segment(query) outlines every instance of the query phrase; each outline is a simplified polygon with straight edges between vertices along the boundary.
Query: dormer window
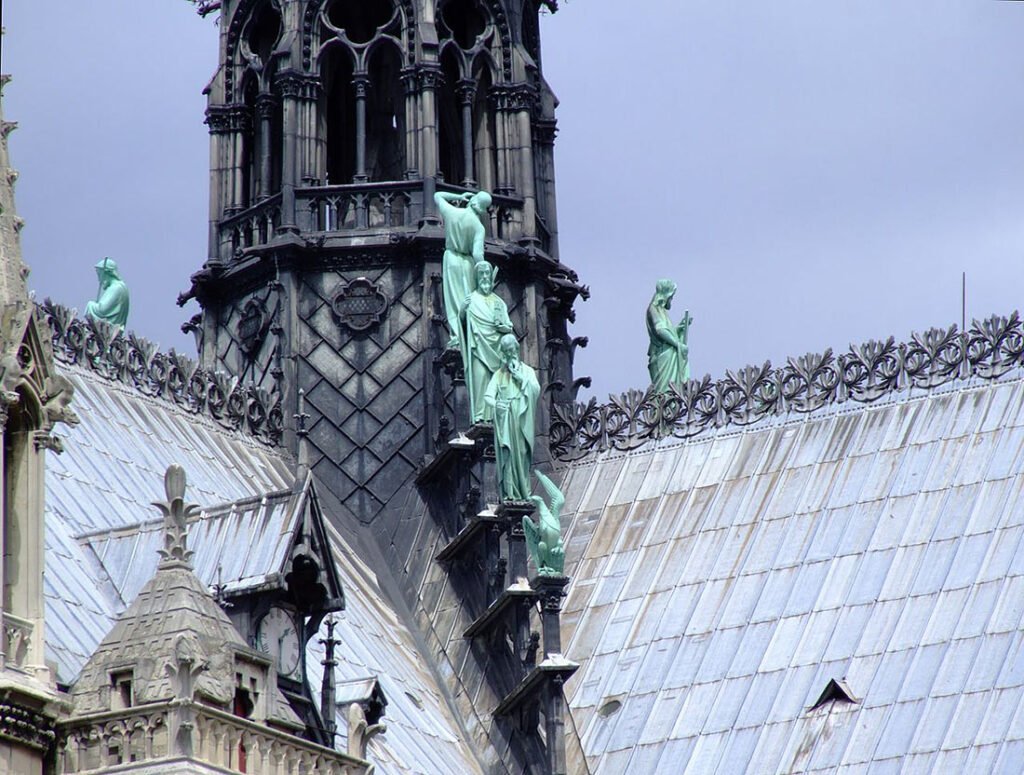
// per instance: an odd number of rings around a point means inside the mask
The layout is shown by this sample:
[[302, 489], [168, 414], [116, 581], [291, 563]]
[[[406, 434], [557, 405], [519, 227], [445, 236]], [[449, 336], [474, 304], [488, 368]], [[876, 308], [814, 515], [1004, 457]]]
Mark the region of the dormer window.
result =
[[233, 715], [245, 718], [250, 718], [254, 711], [258, 698], [258, 680], [252, 676], [247, 677], [241, 673], [236, 673], [236, 685], [233, 706]]
[[133, 671], [129, 669], [111, 673], [111, 679], [110, 702], [111, 710], [119, 710], [133, 707]]

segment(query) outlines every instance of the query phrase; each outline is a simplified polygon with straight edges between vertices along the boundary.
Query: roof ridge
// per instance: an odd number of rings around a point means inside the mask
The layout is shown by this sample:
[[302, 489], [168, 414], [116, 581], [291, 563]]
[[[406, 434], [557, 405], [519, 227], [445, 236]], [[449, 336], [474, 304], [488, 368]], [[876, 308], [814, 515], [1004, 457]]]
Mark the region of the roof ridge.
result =
[[[262, 503], [265, 499], [299, 497], [300, 493], [296, 493], [291, 489], [271, 490], [258, 495], [247, 496], [235, 500], [219, 502], [210, 506], [203, 506], [197, 514], [186, 521], [191, 524], [207, 520], [222, 518], [227, 507], [233, 507], [243, 504], [249, 504]], [[160, 528], [164, 521], [162, 517], [156, 517], [113, 527], [105, 527], [76, 534], [72, 536], [77, 542], [85, 541], [103, 536], [118, 537]]]
[[929, 392], [946, 384], [979, 379], [992, 382], [1015, 370], [1024, 370], [1024, 330], [1018, 310], [1007, 316], [994, 315], [981, 321], [973, 320], [970, 330], [961, 332], [957, 325], [911, 333], [909, 341], [897, 344], [893, 336], [883, 341], [871, 340], [836, 356], [830, 347], [822, 353], [787, 358], [786, 365], [775, 369], [767, 359], [762, 365], [727, 371], [725, 377], [713, 382], [710, 375], [669, 386], [662, 394], [650, 388], [609, 396], [608, 402], [600, 405], [594, 397], [586, 403], [555, 405], [550, 430], [550, 447], [554, 457], [566, 462], [608, 450], [628, 451], [662, 438], [688, 439], [729, 425], [740, 429], [783, 414], [810, 415], [826, 407], [850, 401], [866, 405], [915, 387]]
[[237, 431], [270, 446], [278, 446], [282, 440], [283, 420], [280, 391], [242, 384], [239, 379], [221, 371], [212, 371], [197, 364], [195, 360], [172, 349], [165, 353], [150, 341], [102, 321], [77, 317], [77, 311], [55, 303], [48, 298], [36, 307], [51, 329], [54, 354], [57, 361], [66, 365], [75, 365], [135, 390], [146, 397], [165, 401], [193, 415], [203, 415], [227, 430]]

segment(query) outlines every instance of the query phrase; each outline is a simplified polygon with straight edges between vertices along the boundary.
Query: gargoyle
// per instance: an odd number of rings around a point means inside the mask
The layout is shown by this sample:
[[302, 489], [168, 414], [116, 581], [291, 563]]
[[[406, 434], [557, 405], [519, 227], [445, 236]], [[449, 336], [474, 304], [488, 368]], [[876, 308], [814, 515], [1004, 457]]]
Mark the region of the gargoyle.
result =
[[61, 374], [53, 374], [46, 379], [44, 387], [45, 394], [43, 398], [43, 403], [47, 418], [50, 423], [63, 422], [69, 425], [75, 425], [79, 423], [79, 419], [76, 413], [70, 407], [74, 392], [74, 388], [71, 382]]
[[535, 470], [535, 475], [549, 497], [550, 504], [538, 495], [531, 495], [530, 499], [537, 507], [539, 518], [539, 526], [528, 517], [523, 516], [523, 523], [527, 545], [536, 566], [539, 575], [556, 576], [563, 575], [565, 558], [560, 526], [560, 514], [565, 501], [564, 496], [557, 486], [539, 470]]
[[351, 756], [366, 760], [368, 742], [376, 736], [385, 733], [387, 728], [385, 724], [381, 723], [369, 724], [366, 718], [365, 710], [359, 702], [353, 702], [349, 707], [347, 715], [348, 724], [347, 753]]
[[16, 388], [23, 375], [24, 371], [15, 354], [11, 353], [0, 359], [0, 398], [6, 404], [13, 404], [18, 402], [19, 398]]

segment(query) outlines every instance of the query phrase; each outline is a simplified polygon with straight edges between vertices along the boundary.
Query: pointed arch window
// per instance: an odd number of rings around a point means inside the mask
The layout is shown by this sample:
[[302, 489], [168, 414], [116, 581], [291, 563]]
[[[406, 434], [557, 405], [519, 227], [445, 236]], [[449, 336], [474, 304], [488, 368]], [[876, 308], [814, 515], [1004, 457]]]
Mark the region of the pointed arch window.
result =
[[444, 180], [472, 188], [478, 186], [491, 190], [496, 189], [496, 133], [494, 108], [489, 99], [495, 76], [492, 45], [496, 37], [495, 25], [478, 0], [448, 0], [441, 6], [438, 24], [438, 34], [442, 42], [441, 65], [444, 81], [438, 95], [439, 167]]
[[277, 64], [275, 53], [283, 31], [281, 12], [274, 0], [267, 0], [255, 8], [243, 32], [239, 44], [241, 56], [247, 64], [242, 80], [242, 99], [246, 109], [248, 130], [243, 136], [242, 159], [242, 205], [247, 206], [270, 196], [279, 189], [281, 180], [282, 112], [279, 98], [272, 92], [273, 77]]
[[324, 89], [321, 107], [321, 126], [325, 140], [327, 183], [334, 184], [375, 180], [396, 180], [404, 177], [406, 140], [404, 91], [401, 80], [406, 22], [402, 9], [392, 0], [335, 0], [326, 5], [320, 15], [322, 45], [320, 49], [319, 70]]

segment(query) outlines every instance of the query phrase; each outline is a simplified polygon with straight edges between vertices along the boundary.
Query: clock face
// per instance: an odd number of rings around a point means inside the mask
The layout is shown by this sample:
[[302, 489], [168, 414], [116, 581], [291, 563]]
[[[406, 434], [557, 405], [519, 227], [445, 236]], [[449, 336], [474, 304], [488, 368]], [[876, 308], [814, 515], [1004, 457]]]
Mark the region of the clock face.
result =
[[273, 607], [260, 621], [257, 631], [257, 648], [274, 657], [279, 675], [287, 677], [296, 677], [300, 664], [300, 643], [294, 620], [291, 614], [282, 608]]

